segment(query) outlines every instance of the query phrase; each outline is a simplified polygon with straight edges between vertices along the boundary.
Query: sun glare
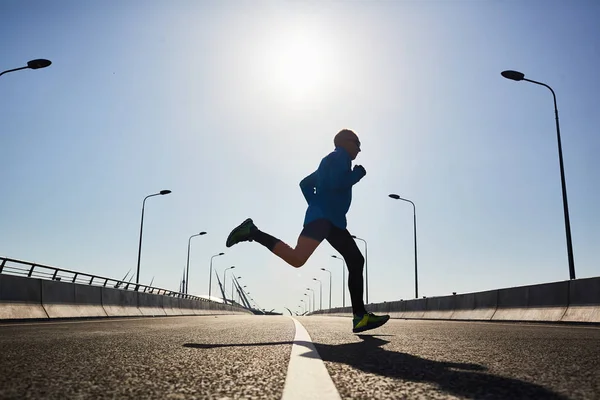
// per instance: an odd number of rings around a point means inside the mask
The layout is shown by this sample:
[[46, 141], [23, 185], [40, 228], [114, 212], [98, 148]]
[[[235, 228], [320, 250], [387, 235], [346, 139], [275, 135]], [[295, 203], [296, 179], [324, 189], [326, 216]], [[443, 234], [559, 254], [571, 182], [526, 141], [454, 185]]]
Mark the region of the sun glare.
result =
[[292, 101], [305, 101], [315, 97], [324, 96], [327, 90], [332, 85], [335, 78], [332, 49], [328, 47], [326, 38], [322, 37], [317, 29], [294, 27], [296, 28], [286, 27], [264, 47], [264, 63], [266, 79], [269, 86], [279, 98], [283, 98]]

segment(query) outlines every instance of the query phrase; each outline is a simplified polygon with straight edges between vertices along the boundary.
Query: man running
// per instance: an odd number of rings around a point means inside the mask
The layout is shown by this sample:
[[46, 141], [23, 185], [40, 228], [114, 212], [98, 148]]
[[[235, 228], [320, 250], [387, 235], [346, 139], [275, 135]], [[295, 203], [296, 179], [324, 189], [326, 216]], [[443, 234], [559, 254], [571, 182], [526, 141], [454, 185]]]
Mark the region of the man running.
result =
[[352, 186], [360, 181], [366, 174], [366, 170], [360, 165], [351, 166], [351, 161], [355, 159], [360, 151], [360, 142], [353, 130], [343, 129], [334, 136], [335, 150], [321, 160], [318, 169], [300, 182], [300, 187], [308, 205], [304, 221], [304, 226], [298, 238], [296, 247], [292, 248], [282, 241], [258, 229], [250, 218], [231, 231], [225, 244], [228, 248], [242, 241], [256, 241], [292, 266], [298, 268], [304, 264], [324, 239], [344, 257], [348, 270], [348, 284], [354, 317], [353, 322], [353, 332], [360, 332], [379, 327], [389, 320], [389, 315], [377, 316], [366, 311], [363, 300], [363, 274], [364, 258], [347, 228], [346, 214], [350, 207], [352, 195]]

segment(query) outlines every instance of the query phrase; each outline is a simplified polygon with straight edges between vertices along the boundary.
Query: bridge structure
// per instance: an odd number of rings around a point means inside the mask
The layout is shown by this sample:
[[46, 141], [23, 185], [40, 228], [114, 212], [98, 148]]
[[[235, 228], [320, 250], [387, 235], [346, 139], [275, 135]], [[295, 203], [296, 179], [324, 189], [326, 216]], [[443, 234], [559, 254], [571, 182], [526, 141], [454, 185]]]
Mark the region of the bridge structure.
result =
[[463, 398], [478, 399], [600, 399], [600, 287], [600, 277], [478, 292], [408, 300], [400, 299], [369, 305], [370, 311], [390, 314], [393, 318], [381, 328], [353, 335], [349, 308], [322, 309], [305, 316], [270, 315], [263, 310], [249, 308], [247, 299], [215, 301], [185, 293], [0, 257], [0, 398], [80, 399], [85, 398], [205, 399], [218, 398], [310, 399]]

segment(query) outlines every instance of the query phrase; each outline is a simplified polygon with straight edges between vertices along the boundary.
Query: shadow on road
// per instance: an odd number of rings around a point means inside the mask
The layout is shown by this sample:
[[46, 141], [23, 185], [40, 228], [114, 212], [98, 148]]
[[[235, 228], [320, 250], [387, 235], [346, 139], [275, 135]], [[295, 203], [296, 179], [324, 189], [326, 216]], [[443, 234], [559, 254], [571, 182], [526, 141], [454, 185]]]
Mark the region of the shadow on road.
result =
[[[268, 343], [220, 344], [203, 344], [187, 343], [182, 346], [190, 348], [206, 349], [228, 347], [242, 347], [269, 346], [285, 344], [294, 344], [306, 347], [310, 350], [301, 356], [315, 358], [319, 357], [324, 361], [346, 364], [361, 371], [399, 380], [428, 383], [435, 385], [442, 391], [455, 396], [477, 399], [483, 398], [490, 399], [537, 399], [562, 400], [567, 398], [539, 385], [515, 379], [485, 373], [486, 368], [478, 364], [435, 361], [400, 352], [386, 350], [382, 346], [390, 342], [371, 335], [358, 335], [363, 341], [350, 343], [332, 345], [297, 341], [274, 342]], [[311, 350], [313, 344], [318, 354]]]

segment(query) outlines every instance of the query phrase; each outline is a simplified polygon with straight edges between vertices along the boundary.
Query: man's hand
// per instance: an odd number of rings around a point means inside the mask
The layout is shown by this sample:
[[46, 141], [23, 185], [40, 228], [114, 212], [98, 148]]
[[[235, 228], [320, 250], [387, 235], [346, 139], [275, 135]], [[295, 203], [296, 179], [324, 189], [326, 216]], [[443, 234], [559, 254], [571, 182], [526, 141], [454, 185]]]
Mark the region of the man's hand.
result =
[[364, 177], [366, 174], [366, 172], [365, 168], [361, 165], [355, 165], [353, 169], [355, 171], [360, 175], [360, 178]]

